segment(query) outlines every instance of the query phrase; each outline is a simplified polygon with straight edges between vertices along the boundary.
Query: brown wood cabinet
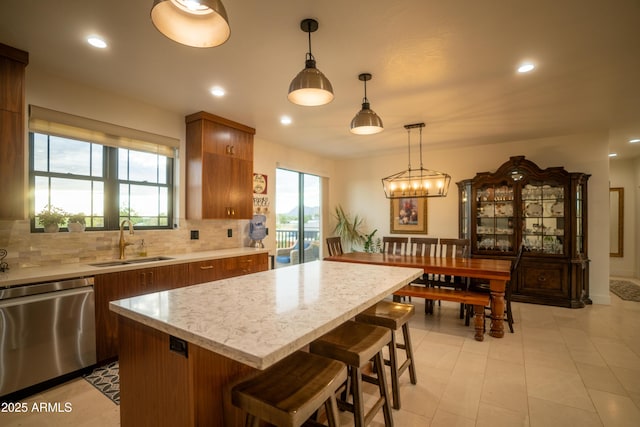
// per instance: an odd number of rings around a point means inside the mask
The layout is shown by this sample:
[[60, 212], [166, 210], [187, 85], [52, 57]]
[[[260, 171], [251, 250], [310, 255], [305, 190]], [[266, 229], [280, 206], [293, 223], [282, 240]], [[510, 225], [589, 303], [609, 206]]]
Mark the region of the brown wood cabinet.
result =
[[519, 267], [512, 278], [512, 299], [516, 301], [579, 308], [591, 302], [589, 298], [589, 269], [587, 229], [587, 183], [590, 175], [583, 173], [571, 173], [560, 167], [542, 169], [522, 156], [513, 156], [495, 172], [479, 173], [472, 179], [459, 182], [460, 218], [460, 236], [471, 241], [471, 256], [514, 260], [520, 244], [524, 245], [523, 256]]
[[217, 259], [217, 278], [218, 280], [268, 270], [268, 254], [263, 252], [262, 254], [251, 255], [240, 257]]
[[177, 264], [177, 265], [154, 267], [96, 275], [94, 279], [95, 306], [96, 312], [96, 350], [98, 362], [114, 358], [118, 356], [118, 316], [109, 310], [109, 302], [111, 301], [185, 286], [188, 273], [188, 264]]
[[188, 219], [251, 219], [253, 212], [252, 186], [253, 166], [253, 137], [256, 129], [204, 112], [199, 112], [186, 117], [186, 160], [187, 174], [186, 215]]
[[24, 155], [25, 151], [24, 130], [25, 100], [25, 70], [28, 63], [28, 53], [0, 43], [0, 159], [2, 159], [2, 166], [0, 170], [0, 180], [3, 189], [2, 202], [0, 206], [0, 219], [24, 219], [25, 196], [24, 175]]
[[118, 316], [109, 310], [109, 302], [115, 300], [217, 280], [262, 271], [268, 270], [268, 253], [256, 254], [164, 266], [143, 268], [134, 270], [95, 275], [94, 284], [96, 315], [96, 350], [98, 363], [118, 356]]

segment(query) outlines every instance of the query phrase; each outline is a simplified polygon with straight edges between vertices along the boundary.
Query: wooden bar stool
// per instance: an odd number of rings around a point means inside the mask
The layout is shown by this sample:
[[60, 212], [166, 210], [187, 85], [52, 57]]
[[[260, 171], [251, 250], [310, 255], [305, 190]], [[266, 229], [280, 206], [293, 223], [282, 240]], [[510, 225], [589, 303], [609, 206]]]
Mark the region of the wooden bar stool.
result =
[[[353, 321], [348, 321], [311, 343], [310, 352], [341, 361], [348, 365], [349, 375], [353, 397], [353, 404], [347, 403], [349, 384], [343, 398], [337, 401], [339, 408], [350, 411], [354, 414], [355, 427], [362, 427], [369, 424], [378, 411], [382, 408], [386, 427], [393, 427], [391, 408], [384, 370], [382, 350], [390, 342], [391, 334], [387, 328]], [[369, 412], [365, 414], [362, 384], [363, 380], [379, 385], [379, 397]], [[368, 365], [373, 357], [376, 372], [382, 373], [376, 377], [363, 376], [362, 368]]]
[[329, 427], [339, 426], [338, 408], [336, 402], [336, 392], [347, 379], [347, 368], [344, 364], [332, 359], [301, 351], [298, 351], [249, 379], [232, 387], [232, 403], [247, 412], [246, 426], [257, 427], [262, 420], [279, 427], [300, 427], [324, 404]]
[[[385, 364], [390, 366], [391, 370], [393, 405], [393, 409], [400, 409], [400, 400], [399, 377], [409, 368], [410, 380], [413, 385], [417, 384], [417, 380], [408, 324], [408, 322], [415, 312], [414, 305], [387, 301], [382, 301], [356, 316], [356, 321], [376, 325], [390, 329], [391, 333], [391, 340], [388, 345], [389, 351], [389, 360], [384, 360]], [[397, 348], [404, 350], [406, 354], [406, 359], [400, 367], [398, 367]], [[404, 344], [397, 343], [395, 332], [401, 327], [402, 329]]]

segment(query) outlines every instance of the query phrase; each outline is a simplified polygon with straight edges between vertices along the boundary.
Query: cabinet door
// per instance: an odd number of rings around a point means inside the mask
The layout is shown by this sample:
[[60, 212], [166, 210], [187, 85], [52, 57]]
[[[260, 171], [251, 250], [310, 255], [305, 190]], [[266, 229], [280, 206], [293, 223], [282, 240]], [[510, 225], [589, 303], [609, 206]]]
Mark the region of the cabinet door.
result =
[[513, 186], [502, 184], [487, 184], [475, 189], [475, 225], [476, 231], [475, 251], [479, 253], [512, 252], [516, 249], [514, 231], [515, 216], [514, 195], [514, 190]]
[[522, 207], [522, 238], [526, 251], [536, 253], [561, 255], [565, 254], [565, 190], [563, 185], [543, 182], [530, 182], [523, 186], [521, 191]]
[[230, 218], [235, 219], [250, 219], [252, 215], [252, 162], [227, 156], [203, 153], [203, 184], [202, 219]]
[[97, 275], [94, 279], [94, 289], [96, 313], [96, 343], [97, 361], [103, 361], [118, 356], [118, 326], [117, 315], [109, 309], [109, 302], [116, 300], [170, 289], [187, 285], [188, 267], [186, 263], [177, 265], [165, 266]]
[[224, 125], [212, 122], [207, 120], [203, 120], [202, 127], [202, 148], [203, 152], [225, 156], [234, 157], [243, 160], [253, 160], [253, 135]]
[[552, 301], [560, 299], [567, 300], [569, 296], [569, 273], [567, 264], [560, 262], [556, 263], [551, 261], [547, 262], [540, 260], [523, 260], [520, 267], [519, 273], [520, 277], [515, 292], [518, 294], [522, 294], [533, 297], [538, 297], [538, 301], [542, 298], [547, 298]]

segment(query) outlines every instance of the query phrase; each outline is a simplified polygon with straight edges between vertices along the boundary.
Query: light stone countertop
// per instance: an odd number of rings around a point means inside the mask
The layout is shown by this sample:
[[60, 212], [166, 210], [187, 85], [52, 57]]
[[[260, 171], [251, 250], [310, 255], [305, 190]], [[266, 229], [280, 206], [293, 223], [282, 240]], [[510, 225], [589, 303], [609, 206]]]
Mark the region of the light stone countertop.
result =
[[311, 342], [423, 274], [422, 269], [322, 261], [308, 263], [212, 282], [110, 302], [110, 309], [123, 316], [255, 368], [264, 369]]
[[[97, 267], [92, 265], [111, 261], [109, 260], [99, 261], [89, 264], [72, 263], [53, 266], [13, 269], [0, 273], [0, 288], [74, 278], [94, 276], [100, 274], [177, 264], [189, 262], [194, 262], [262, 253], [268, 253], [268, 249], [260, 249], [243, 247], [238, 248], [196, 252], [184, 254], [167, 254], [166, 257], [171, 258], [165, 260], [105, 267]], [[136, 257], [129, 257], [128, 260], [136, 260]]]

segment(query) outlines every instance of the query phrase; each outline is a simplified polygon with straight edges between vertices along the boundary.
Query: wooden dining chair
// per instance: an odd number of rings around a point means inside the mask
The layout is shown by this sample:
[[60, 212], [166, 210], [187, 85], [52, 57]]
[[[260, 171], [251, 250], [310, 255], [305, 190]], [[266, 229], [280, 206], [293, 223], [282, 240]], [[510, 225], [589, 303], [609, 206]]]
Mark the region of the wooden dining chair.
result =
[[327, 247], [329, 256], [338, 255], [343, 254], [343, 250], [341, 242], [341, 237], [337, 236], [335, 237], [330, 237], [326, 238]]
[[[438, 238], [410, 237], [409, 247], [407, 251], [407, 255], [424, 256], [438, 256]], [[422, 276], [412, 281], [412, 284], [427, 286], [433, 286], [432, 282], [434, 278], [433, 274], [424, 273]], [[425, 313], [429, 313], [433, 310], [432, 308], [433, 300], [425, 300]]]
[[407, 254], [408, 241], [408, 237], [392, 237], [385, 236], [383, 239], [383, 252], [387, 254], [402, 255]]
[[[448, 258], [466, 258], [470, 256], [470, 243], [468, 239], [442, 238], [439, 240], [440, 250], [440, 256]], [[434, 286], [445, 287], [450, 287], [458, 289], [466, 289], [469, 284], [469, 279], [464, 277], [444, 275], [441, 275], [432, 281]], [[459, 319], [465, 319], [465, 306], [461, 302], [460, 306]], [[440, 306], [440, 301], [438, 303]]]
[[[513, 323], [514, 323], [511, 305], [511, 298], [514, 278], [518, 270], [524, 249], [524, 244], [521, 244], [515, 258], [512, 262], [510, 270], [510, 280], [506, 282], [504, 300], [505, 298], [505, 312], [510, 332], [514, 334]], [[473, 291], [490, 293], [489, 283], [472, 283], [469, 289]], [[466, 310], [465, 324], [468, 326], [473, 315], [473, 306], [468, 306]], [[491, 307], [489, 306], [484, 309], [491, 311]]]

